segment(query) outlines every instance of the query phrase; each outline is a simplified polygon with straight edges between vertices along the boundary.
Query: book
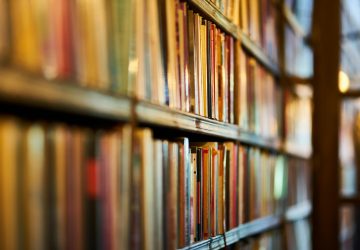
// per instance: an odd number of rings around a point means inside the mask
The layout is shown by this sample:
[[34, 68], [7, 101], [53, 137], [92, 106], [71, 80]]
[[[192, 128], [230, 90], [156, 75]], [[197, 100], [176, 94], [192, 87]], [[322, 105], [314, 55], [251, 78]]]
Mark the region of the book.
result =
[[45, 132], [43, 125], [37, 123], [25, 125], [24, 130], [24, 135], [21, 147], [24, 154], [23, 163], [20, 168], [21, 177], [19, 178], [22, 182], [21, 187], [20, 198], [22, 214], [20, 218], [24, 220], [22, 224], [23, 226], [23, 246], [26, 248], [41, 249], [45, 249], [45, 228], [45, 217], [46, 205], [45, 192], [46, 188], [45, 183]]
[[7, 1], [3, 0], [1, 0], [0, 3], [0, 61], [4, 61], [9, 53], [9, 47], [10, 43], [9, 38], [10, 40], [9, 33], [9, 12], [8, 5]]
[[20, 207], [21, 202], [17, 198], [20, 191], [20, 182], [19, 177], [21, 173], [20, 164], [20, 160], [17, 153], [20, 148], [20, 139], [22, 136], [22, 131], [18, 125], [18, 121], [12, 118], [0, 118], [0, 176], [1, 180], [0, 183], [0, 202], [1, 206], [0, 215], [0, 229], [1, 233], [0, 240], [0, 248], [5, 249], [16, 249], [21, 246], [21, 242], [19, 242], [19, 238], [21, 226]]

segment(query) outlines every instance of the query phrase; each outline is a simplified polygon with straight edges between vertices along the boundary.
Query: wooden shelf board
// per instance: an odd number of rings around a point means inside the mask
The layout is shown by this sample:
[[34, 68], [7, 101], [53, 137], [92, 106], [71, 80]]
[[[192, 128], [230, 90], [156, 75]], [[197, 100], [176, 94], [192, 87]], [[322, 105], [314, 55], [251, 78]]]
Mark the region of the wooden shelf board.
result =
[[298, 37], [300, 37], [304, 39], [306, 38], [306, 33], [304, 29], [293, 12], [291, 10], [286, 4], [284, 4], [282, 9], [285, 19], [288, 24]]
[[216, 236], [206, 240], [195, 243], [192, 245], [181, 249], [183, 250], [205, 250], [212, 249], [212, 250], [224, 248], [226, 245], [230, 245], [248, 237], [253, 236], [258, 234], [280, 226], [282, 222], [280, 217], [276, 216], [270, 216], [261, 218], [245, 224], [241, 225], [238, 227], [230, 230], [223, 235]]
[[254, 42], [249, 38], [249, 36], [239, 29], [238, 31], [239, 33], [239, 37], [240, 37], [243, 48], [247, 51], [261, 64], [268, 70], [275, 75], [279, 75], [279, 68], [278, 64], [272, 61], [266, 54], [263, 49], [262, 49]]
[[292, 144], [284, 143], [284, 147], [283, 150], [284, 154], [288, 155], [289, 156], [298, 158], [305, 159], [307, 160], [311, 158], [312, 154], [312, 150], [308, 148], [309, 149], [305, 149], [303, 148]]
[[120, 121], [129, 120], [131, 108], [131, 102], [129, 98], [114, 96], [83, 88], [70, 83], [50, 81], [24, 74], [14, 69], [4, 68], [0, 70], [0, 100], [7, 103], [20, 104], [26, 107], [39, 107], [51, 110], [57, 110], [72, 114], [91, 116]]
[[354, 196], [344, 196], [340, 197], [340, 202], [344, 205], [350, 205], [359, 206], [360, 204], [360, 197], [356, 195]]
[[154, 125], [177, 129], [218, 137], [225, 139], [234, 140], [247, 144], [271, 150], [277, 151], [281, 151], [281, 144], [279, 139], [269, 139], [246, 132], [242, 131], [237, 125], [222, 122], [193, 114], [171, 109], [166, 106], [154, 104], [144, 101], [139, 101], [136, 106], [136, 120], [145, 125]]
[[154, 104], [144, 101], [140, 101], [136, 106], [136, 120], [141, 123], [179, 129], [213, 136], [222, 137], [222, 138], [235, 140], [238, 138], [239, 130], [237, 126], [232, 124], [229, 124], [214, 120], [189, 113], [180, 111], [174, 110], [166, 106], [158, 105]]
[[312, 209], [311, 203], [308, 201], [297, 204], [292, 207], [288, 208], [285, 214], [285, 220], [289, 222], [300, 220], [309, 216], [310, 216]]
[[312, 87], [312, 84], [313, 78], [310, 77], [306, 78], [293, 75], [289, 74], [285, 76], [285, 80], [290, 83], [293, 84], [299, 84], [308, 86]]
[[263, 218], [257, 219], [251, 222], [241, 225], [238, 227], [227, 232], [226, 233], [226, 238], [229, 239], [226, 244], [231, 244], [248, 237], [253, 236], [280, 226], [282, 224], [282, 220], [280, 216], [268, 216]]
[[360, 96], [360, 89], [352, 90], [350, 88], [350, 90], [344, 93], [339, 92], [340, 96], [343, 98], [359, 98]]
[[261, 136], [250, 133], [249, 132], [241, 131], [238, 139], [241, 143], [245, 144], [252, 145], [260, 147], [264, 149], [272, 150], [280, 152], [281, 150], [281, 140], [279, 139], [273, 138], [265, 138]]
[[253, 236], [257, 235], [275, 228], [280, 227], [283, 223], [297, 221], [310, 216], [312, 209], [310, 202], [303, 202], [299, 204], [289, 208], [286, 212], [284, 216], [269, 216], [257, 219], [248, 223], [246, 223], [228, 231], [223, 235], [219, 235], [203, 241], [197, 242], [189, 246], [182, 248], [182, 250], [196, 250], [221, 249], [228, 245], [232, 244], [247, 238]]

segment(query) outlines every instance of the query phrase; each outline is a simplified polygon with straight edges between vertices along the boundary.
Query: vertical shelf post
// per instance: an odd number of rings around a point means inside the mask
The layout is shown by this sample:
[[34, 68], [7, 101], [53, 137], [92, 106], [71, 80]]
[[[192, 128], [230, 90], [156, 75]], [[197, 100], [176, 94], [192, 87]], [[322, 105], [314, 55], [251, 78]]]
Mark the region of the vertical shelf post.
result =
[[340, 0], [314, 0], [313, 25], [313, 29], [314, 69], [314, 77], [313, 81], [314, 91], [313, 101], [314, 105], [313, 120], [313, 186], [313, 217], [312, 244], [314, 250], [334, 250], [339, 248], [339, 161], [338, 157], [339, 127], [340, 97], [338, 90], [339, 55], [340, 51]]

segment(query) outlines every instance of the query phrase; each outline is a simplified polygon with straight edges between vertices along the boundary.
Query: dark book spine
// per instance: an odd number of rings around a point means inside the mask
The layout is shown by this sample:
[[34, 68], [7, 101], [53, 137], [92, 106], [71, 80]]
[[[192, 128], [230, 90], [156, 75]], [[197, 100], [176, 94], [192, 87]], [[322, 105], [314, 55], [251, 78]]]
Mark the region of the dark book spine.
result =
[[230, 228], [231, 214], [230, 203], [231, 195], [231, 191], [230, 193], [231, 188], [231, 184], [230, 165], [230, 150], [226, 149], [225, 151], [225, 155], [226, 177], [226, 224], [227, 228], [224, 229], [228, 230], [232, 228]]
[[198, 148], [197, 149], [197, 202], [197, 233], [196, 237], [197, 241], [203, 240], [202, 239], [202, 198], [203, 194], [202, 183], [202, 149]]
[[250, 158], [251, 158], [249, 154], [251, 149], [247, 148], [245, 150], [246, 160], [245, 158], [244, 175], [244, 191], [245, 189], [244, 196], [244, 221], [245, 223], [249, 221], [250, 219], [250, 210], [249, 212], [250, 204]]
[[212, 43], [211, 38], [211, 27], [212, 23], [209, 21], [207, 21], [206, 24], [206, 29], [207, 43], [206, 47], [207, 51], [206, 50], [207, 56], [207, 66], [206, 64], [207, 70], [207, 100], [203, 100], [207, 102], [208, 113], [208, 117], [211, 118], [212, 116], [212, 100], [211, 96], [212, 90], [211, 92], [212, 84], [212, 61], [211, 44]]
[[98, 187], [98, 163], [96, 157], [96, 141], [94, 133], [89, 133], [87, 138], [86, 145], [86, 163], [85, 167], [86, 181], [86, 187], [85, 194], [86, 192], [85, 205], [85, 219], [86, 245], [86, 249], [93, 250], [97, 249], [98, 244], [98, 240], [97, 223], [97, 209]]
[[169, 191], [170, 184], [169, 181], [169, 147], [168, 142], [164, 141], [162, 145], [162, 152], [163, 160], [162, 158], [163, 174], [163, 191], [164, 189], [163, 196], [163, 231], [165, 235], [165, 237], [163, 237], [164, 242], [162, 243], [166, 250], [167, 245], [168, 246], [170, 238], [169, 233], [170, 232], [168, 223], [168, 219], [169, 215], [168, 216], [169, 207], [168, 209]]
[[46, 184], [47, 189], [46, 196], [47, 205], [48, 209], [45, 210], [46, 214], [45, 213], [46, 221], [46, 228], [45, 233], [47, 234], [45, 238], [46, 238], [46, 248], [49, 249], [54, 249], [54, 250], [58, 249], [56, 242], [57, 229], [56, 222], [56, 189], [55, 166], [55, 158], [54, 153], [55, 155], [54, 138], [54, 131], [52, 128], [48, 128], [46, 135], [46, 160], [47, 168], [45, 168]]

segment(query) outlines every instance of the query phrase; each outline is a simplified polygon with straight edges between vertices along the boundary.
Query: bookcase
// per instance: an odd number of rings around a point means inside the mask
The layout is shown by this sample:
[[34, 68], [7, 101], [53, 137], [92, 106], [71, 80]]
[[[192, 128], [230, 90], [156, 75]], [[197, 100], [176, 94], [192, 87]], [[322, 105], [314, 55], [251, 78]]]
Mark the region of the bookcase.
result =
[[[2, 107], [0, 126], [1, 181], [0, 202], [5, 208], [1, 212], [0, 232], [6, 232], [0, 239], [0, 249], [34, 248], [99, 249], [219, 249], [238, 246], [238, 242], [252, 249], [306, 249], [310, 246], [309, 221], [312, 212], [311, 195], [311, 128], [312, 90], [309, 83], [313, 73], [304, 68], [300, 73], [296, 71], [303, 63], [312, 68], [308, 58], [300, 58], [307, 41], [307, 35], [291, 8], [297, 1], [244, 0], [212, 1], [208, 0], [164, 1], [64, 1], [58, 3], [47, 1], [29, 4], [19, 1], [0, 0], [0, 35], [0, 54], [2, 61], [0, 72], [0, 99]], [[311, 56], [311, 48], [305, 48], [307, 54]]]

